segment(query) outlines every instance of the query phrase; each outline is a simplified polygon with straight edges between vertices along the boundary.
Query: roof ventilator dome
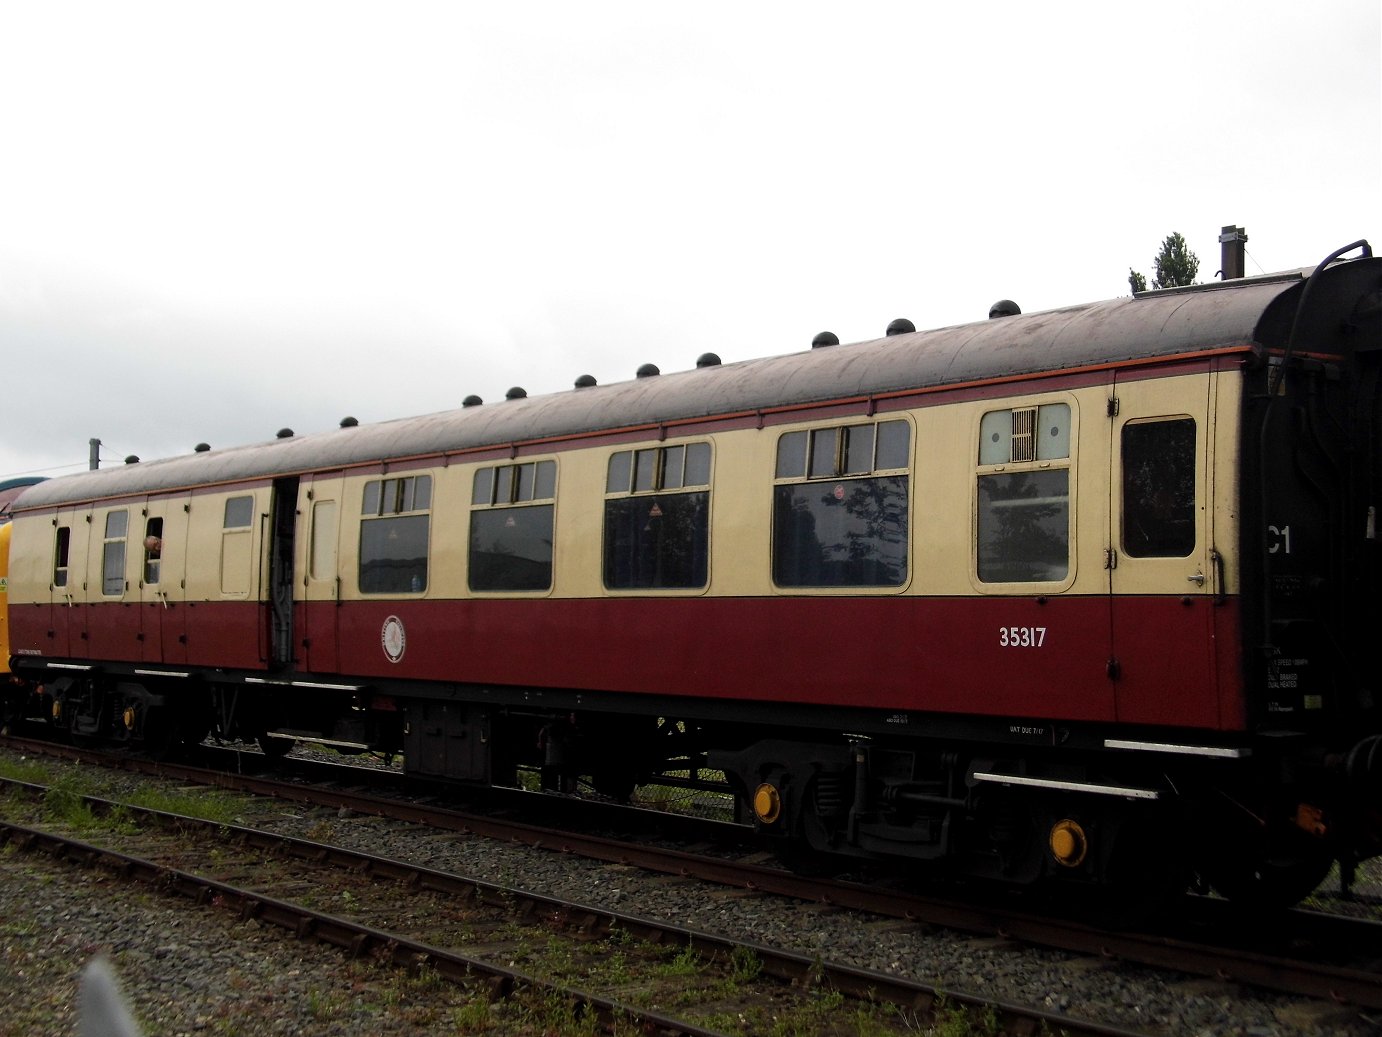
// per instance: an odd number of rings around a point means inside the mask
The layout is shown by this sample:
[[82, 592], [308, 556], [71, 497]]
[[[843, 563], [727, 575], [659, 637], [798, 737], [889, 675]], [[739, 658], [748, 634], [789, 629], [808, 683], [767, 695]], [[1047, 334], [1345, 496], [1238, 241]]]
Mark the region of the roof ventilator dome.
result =
[[892, 336], [916, 332], [916, 328], [911, 320], [904, 318], [897, 318], [889, 323], [886, 330], [886, 335], [890, 337]]
[[593, 387], [597, 385], [597, 381], [594, 376], [588, 374], [584, 374], [575, 379], [574, 387], [578, 389]]
[[523, 399], [527, 397], [526, 390], [520, 386], [513, 386], [506, 392], [505, 397], [508, 400]]
[[991, 306], [988, 315], [989, 319], [994, 319], [1009, 316], [1020, 315], [1022, 311], [1018, 305], [1014, 301], [1007, 299], [1000, 299]]
[[281, 439], [292, 438], [294, 435], [293, 429], [284, 427], [280, 429], [276, 434], [276, 438]]
[[637, 369], [636, 377], [641, 379], [660, 375], [660, 370], [657, 365], [650, 363], [645, 363]]
[[478, 395], [471, 394], [466, 396], [462, 402], [462, 406], [467, 408], [482, 405], [484, 400]]
[[813, 349], [839, 345], [840, 341], [837, 335], [830, 331], [822, 331], [813, 338], [811, 345]]
[[340, 428], [350, 428], [357, 427], [359, 423], [355, 417], [351, 416], [347, 416], [342, 418], [339, 424]]

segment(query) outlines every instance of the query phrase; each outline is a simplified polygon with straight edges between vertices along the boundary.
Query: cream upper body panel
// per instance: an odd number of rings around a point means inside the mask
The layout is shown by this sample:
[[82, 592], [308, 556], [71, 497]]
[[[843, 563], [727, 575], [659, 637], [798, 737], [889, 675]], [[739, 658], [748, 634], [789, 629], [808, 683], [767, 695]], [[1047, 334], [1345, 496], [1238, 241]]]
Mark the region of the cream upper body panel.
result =
[[[458, 463], [406, 470], [431, 479], [426, 587], [395, 595], [425, 599], [513, 597], [587, 598], [611, 594], [604, 581], [605, 507], [610, 458], [618, 452], [706, 442], [711, 450], [707, 583], [703, 586], [615, 592], [659, 595], [898, 594], [951, 596], [976, 594], [1087, 595], [1109, 593], [1108, 552], [1117, 549], [1117, 461], [1110, 404], [1113, 386], [1093, 385], [1074, 389], [948, 402], [898, 412], [721, 431], [710, 435], [591, 446], [522, 458], [517, 462], [550, 461], [555, 465], [550, 585], [537, 589], [476, 591], [470, 584], [470, 527], [477, 510], [472, 494], [477, 472], [504, 462]], [[905, 421], [908, 431], [906, 576], [891, 586], [779, 587], [773, 579], [774, 483], [778, 445], [784, 435], [821, 428], [857, 428], [884, 421]], [[1068, 563], [1056, 578], [1005, 582], [983, 578], [975, 548], [979, 480], [987, 474], [1066, 472]], [[1194, 411], [1203, 446], [1196, 487], [1202, 541], [1208, 542], [1210, 527], [1228, 544], [1237, 503], [1214, 494], [1214, 478], [1227, 487], [1220, 466], [1234, 464], [1237, 378], [1203, 372], [1141, 382], [1127, 392], [1153, 397], [1152, 412], [1173, 416]], [[362, 601], [377, 596], [360, 590], [361, 503], [371, 482], [384, 478], [377, 472], [350, 474], [329, 483], [340, 530], [335, 550], [340, 588], [310, 579], [312, 531], [299, 536], [299, 586], [320, 586], [319, 595]], [[980, 457], [980, 433], [986, 419], [999, 412], [1056, 408], [1068, 424], [1068, 445], [1056, 459], [985, 464]], [[305, 515], [310, 502], [303, 496], [298, 512]]]

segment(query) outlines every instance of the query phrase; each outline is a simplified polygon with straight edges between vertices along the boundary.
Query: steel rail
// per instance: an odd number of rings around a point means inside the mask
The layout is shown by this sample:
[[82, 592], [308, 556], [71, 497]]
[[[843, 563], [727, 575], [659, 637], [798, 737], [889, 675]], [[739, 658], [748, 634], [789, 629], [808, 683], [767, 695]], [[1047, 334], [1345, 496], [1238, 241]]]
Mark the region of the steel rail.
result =
[[[1023, 942], [1033, 945], [1235, 982], [1255, 987], [1375, 1009], [1382, 1008], [1382, 973], [1274, 956], [1248, 949], [1214, 946], [1159, 934], [1112, 931], [1065, 919], [986, 904], [974, 904], [844, 882], [821, 880], [747, 862], [729, 860], [456, 811], [434, 805], [418, 805], [345, 790], [326, 789], [116, 756], [118, 765], [155, 774], [300, 802], [379, 816], [743, 889]], [[36, 741], [24, 747], [72, 758], [97, 758], [78, 750]]]
[[[992, 1010], [1007, 1032], [1021, 1032], [1044, 1025], [1078, 1037], [1143, 1037], [1137, 1032], [861, 968], [834, 963], [749, 941], [739, 941], [672, 924], [569, 901], [315, 841], [87, 796], [80, 799], [105, 813], [118, 807], [128, 815], [152, 818], [162, 826], [198, 827], [248, 847], [429, 891], [511, 908], [518, 904], [525, 916], [553, 919], [593, 940], [620, 929], [643, 941], [688, 947], [700, 954], [727, 958], [740, 947], [754, 952], [767, 976], [803, 988], [822, 986], [863, 1002], [881, 1002], [926, 1015], [940, 1003]], [[514, 969], [498, 966], [249, 890], [76, 839], [0, 820], [0, 840], [27, 850], [37, 848], [90, 867], [102, 866], [128, 879], [153, 884], [203, 904], [215, 896], [236, 909], [242, 919], [253, 918], [344, 949], [353, 957], [382, 954], [397, 965], [428, 964], [454, 983], [485, 981], [492, 996], [505, 996], [522, 984], [558, 992], [575, 1006], [588, 1005], [605, 1026], [637, 1019], [649, 1033], [718, 1035], [679, 1020], [545, 981]], [[39, 795], [45, 790], [42, 785], [0, 778], [1, 782]]]
[[579, 1010], [593, 1011], [608, 1032], [618, 1023], [634, 1020], [650, 1033], [679, 1037], [726, 1037], [719, 1031], [708, 1030], [587, 992], [555, 984], [515, 969], [486, 962], [299, 905], [260, 894], [230, 884], [59, 835], [0, 820], [0, 843], [10, 843], [23, 850], [42, 849], [51, 855], [89, 867], [102, 867], [130, 881], [139, 881], [192, 900], [199, 905], [231, 906], [242, 920], [254, 919], [283, 928], [299, 938], [309, 938], [341, 948], [353, 957], [369, 955], [407, 969], [428, 965], [444, 978], [460, 985], [482, 983], [492, 998], [505, 997], [523, 987], [545, 990], [562, 997]]

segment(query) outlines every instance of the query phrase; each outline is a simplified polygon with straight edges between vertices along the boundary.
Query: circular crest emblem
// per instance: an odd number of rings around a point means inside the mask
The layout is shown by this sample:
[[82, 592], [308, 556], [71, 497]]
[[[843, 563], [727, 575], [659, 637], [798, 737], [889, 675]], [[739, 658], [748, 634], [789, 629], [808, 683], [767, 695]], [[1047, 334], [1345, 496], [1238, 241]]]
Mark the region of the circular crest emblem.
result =
[[391, 615], [385, 621], [381, 630], [381, 642], [384, 653], [391, 663], [398, 663], [403, 657], [406, 647], [406, 633], [402, 621], [396, 616]]

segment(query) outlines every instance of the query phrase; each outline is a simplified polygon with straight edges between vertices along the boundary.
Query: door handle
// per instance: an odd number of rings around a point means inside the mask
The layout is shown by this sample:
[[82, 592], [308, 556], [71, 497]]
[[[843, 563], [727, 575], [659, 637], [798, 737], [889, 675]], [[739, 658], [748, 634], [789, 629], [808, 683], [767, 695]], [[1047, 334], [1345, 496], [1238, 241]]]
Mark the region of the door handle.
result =
[[1201, 588], [1207, 579], [1203, 573], [1197, 573], [1187, 577], [1187, 581], [1195, 584]]

